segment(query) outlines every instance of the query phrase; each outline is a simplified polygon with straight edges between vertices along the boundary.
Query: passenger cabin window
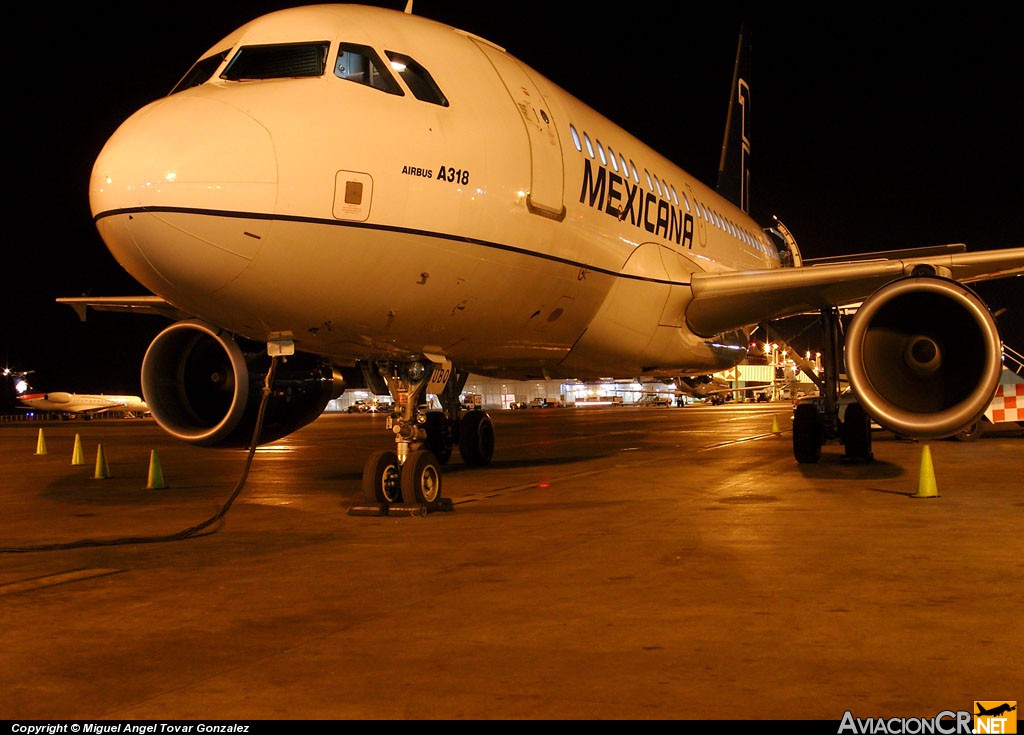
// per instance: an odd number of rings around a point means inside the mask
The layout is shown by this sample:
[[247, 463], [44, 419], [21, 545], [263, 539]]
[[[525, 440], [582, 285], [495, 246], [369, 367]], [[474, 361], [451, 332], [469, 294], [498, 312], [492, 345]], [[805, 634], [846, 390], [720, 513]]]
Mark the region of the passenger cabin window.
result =
[[231, 49], [226, 49], [222, 51], [205, 58], [195, 63], [185, 76], [177, 83], [169, 94], [173, 94], [202, 84], [209, 80], [225, 59]]
[[580, 138], [578, 133], [575, 127], [570, 124], [570, 130], [573, 141], [575, 146], [578, 151], [582, 152], [582, 146]]
[[396, 95], [404, 95], [398, 84], [387, 70], [374, 50], [367, 46], [343, 43], [339, 45], [338, 57], [335, 66], [335, 75], [342, 79], [355, 82]]
[[230, 81], [275, 79], [280, 78], [312, 77], [323, 76], [329, 45], [328, 41], [304, 43], [249, 46], [240, 49], [220, 77]]
[[409, 88], [413, 95], [419, 100], [445, 107], [449, 107], [449, 102], [427, 70], [409, 56], [397, 52], [385, 51], [393, 69], [399, 75]]

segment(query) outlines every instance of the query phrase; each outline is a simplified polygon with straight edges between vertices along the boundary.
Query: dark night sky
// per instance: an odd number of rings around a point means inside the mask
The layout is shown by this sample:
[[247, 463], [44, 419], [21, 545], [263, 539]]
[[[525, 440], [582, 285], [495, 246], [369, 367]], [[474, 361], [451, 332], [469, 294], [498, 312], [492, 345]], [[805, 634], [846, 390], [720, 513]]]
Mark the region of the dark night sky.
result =
[[[714, 182], [739, 26], [745, 20], [753, 31], [752, 112], [752, 210], [763, 224], [776, 213], [795, 234], [806, 257], [961, 242], [973, 250], [1024, 245], [1022, 99], [1018, 86], [1022, 63], [1013, 11], [977, 3], [964, 12], [887, 19], [884, 6], [832, 6], [826, 15], [777, 9], [746, 14], [740, 5], [656, 3], [625, 4], [610, 13], [593, 3], [518, 2], [510, 3], [416, 0], [416, 12], [489, 38], [706, 182]], [[166, 93], [201, 53], [233, 28], [254, 17], [296, 2], [188, 2], [139, 7], [126, 17], [117, 4], [95, 4], [23, 23], [35, 36], [24, 52], [12, 98], [20, 101], [6, 120], [13, 135], [8, 196], [12, 194], [0, 330], [0, 361], [17, 370], [32, 370], [33, 389], [138, 393], [138, 369], [149, 339], [166, 324], [158, 319], [94, 313], [84, 325], [54, 298], [72, 295], [129, 295], [143, 292], [106, 251], [91, 222], [87, 191], [91, 163], [108, 135], [136, 108]], [[1024, 305], [1019, 278], [977, 287], [992, 308], [1010, 310], [1000, 321], [1008, 345], [1024, 350]], [[369, 3], [402, 10], [405, 0]]]

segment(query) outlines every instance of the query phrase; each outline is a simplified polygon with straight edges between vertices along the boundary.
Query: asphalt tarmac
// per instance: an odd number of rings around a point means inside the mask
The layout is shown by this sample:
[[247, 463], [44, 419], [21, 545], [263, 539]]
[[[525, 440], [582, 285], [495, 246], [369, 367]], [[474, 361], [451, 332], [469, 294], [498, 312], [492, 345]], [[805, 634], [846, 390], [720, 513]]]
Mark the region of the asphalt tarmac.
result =
[[[792, 457], [789, 404], [718, 407], [553, 409], [492, 412], [498, 444], [491, 467], [467, 469], [455, 452], [442, 477], [452, 511], [402, 516], [356, 516], [364, 458], [392, 443], [381, 415], [326, 415], [291, 436], [256, 452], [243, 486], [246, 451], [194, 448], [168, 437], [150, 419], [0, 423], [0, 719], [91, 720], [520, 720], [531, 719], [728, 720], [933, 717], [942, 711], [972, 710], [974, 701], [1021, 699], [1022, 522], [1024, 461], [1020, 430], [991, 432], [976, 442], [910, 442], [876, 431], [873, 464], [845, 464], [840, 446], [826, 446], [820, 464], [799, 466]], [[177, 538], [220, 514], [222, 518], [191, 537]]]

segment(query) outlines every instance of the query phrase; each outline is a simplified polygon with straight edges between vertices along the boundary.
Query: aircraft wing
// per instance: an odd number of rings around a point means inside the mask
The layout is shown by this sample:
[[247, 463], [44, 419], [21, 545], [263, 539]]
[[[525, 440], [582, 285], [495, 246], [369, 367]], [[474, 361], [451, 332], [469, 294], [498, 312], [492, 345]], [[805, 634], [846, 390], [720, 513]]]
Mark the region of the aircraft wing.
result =
[[108, 404], [102, 405], [87, 405], [75, 404], [65, 407], [56, 406], [45, 410], [52, 410], [79, 415], [93, 416], [114, 411], [127, 411], [131, 410], [131, 405], [126, 401], [118, 401], [112, 400]]
[[73, 413], [77, 414], [90, 416], [105, 413], [113, 410], [125, 408], [125, 404], [115, 404], [113, 405], [82, 408], [78, 407], [72, 407], [64, 410], [69, 413]]
[[174, 306], [161, 297], [153, 295], [144, 296], [116, 297], [63, 297], [55, 300], [59, 303], [66, 304], [73, 308], [81, 320], [85, 321], [88, 308], [100, 311], [107, 311], [138, 314], [147, 314], [163, 316], [175, 321], [192, 317], [193, 315], [185, 312]]
[[692, 300], [687, 309], [686, 318], [692, 329], [700, 335], [707, 336], [748, 325], [788, 316], [862, 301], [888, 282], [922, 271], [966, 283], [1024, 274], [1024, 247], [967, 253], [961, 244], [942, 249], [928, 248], [875, 254], [845, 261], [829, 260], [793, 268], [719, 273], [695, 273], [692, 278]]

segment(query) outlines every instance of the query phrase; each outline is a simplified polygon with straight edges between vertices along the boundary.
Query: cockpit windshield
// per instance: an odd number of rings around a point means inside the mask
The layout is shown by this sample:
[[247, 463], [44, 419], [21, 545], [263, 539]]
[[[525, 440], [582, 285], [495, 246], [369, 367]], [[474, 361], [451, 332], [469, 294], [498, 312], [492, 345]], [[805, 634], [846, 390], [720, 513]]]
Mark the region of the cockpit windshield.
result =
[[206, 57], [195, 63], [189, 71], [170, 92], [171, 95], [202, 84], [210, 79], [226, 58], [231, 49], [227, 49]]
[[396, 95], [404, 95], [391, 74], [387, 70], [374, 50], [367, 46], [348, 43], [340, 43], [335, 67], [335, 75], [342, 79], [359, 83]]
[[[401, 77], [417, 100], [445, 107], [449, 105], [448, 100], [428, 71], [408, 55], [387, 50], [387, 62], [370, 46], [343, 42], [338, 44], [334, 70], [335, 77], [401, 97], [406, 95], [396, 78]], [[319, 77], [325, 75], [330, 45], [328, 41], [254, 45], [240, 47], [219, 77], [228, 81], [246, 81], [311, 77]], [[201, 85], [211, 80], [231, 52], [229, 48], [199, 60], [172, 90], [173, 94]]]
[[399, 74], [417, 99], [446, 107], [450, 104], [430, 74], [423, 66], [407, 55], [391, 51], [386, 52], [391, 64], [391, 68]]
[[325, 68], [329, 45], [327, 41], [303, 43], [248, 46], [240, 48], [220, 77], [230, 81], [323, 76]]

